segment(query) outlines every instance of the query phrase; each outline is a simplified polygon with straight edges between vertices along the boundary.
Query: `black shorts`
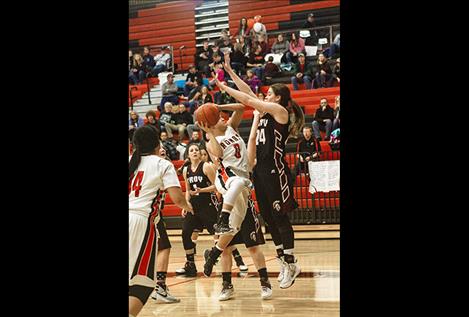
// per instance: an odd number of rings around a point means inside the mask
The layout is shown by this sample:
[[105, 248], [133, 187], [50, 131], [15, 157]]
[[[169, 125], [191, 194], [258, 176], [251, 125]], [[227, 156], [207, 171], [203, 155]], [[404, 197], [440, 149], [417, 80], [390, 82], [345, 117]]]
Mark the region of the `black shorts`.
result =
[[158, 251], [171, 248], [171, 244], [166, 230], [166, 226], [162, 217], [159, 222], [157, 224], [157, 229], [159, 234], [158, 243]]
[[214, 230], [213, 226], [217, 221], [217, 216], [218, 212], [216, 207], [211, 200], [204, 200], [199, 201], [195, 200], [190, 200], [194, 210], [194, 215], [188, 212], [184, 220], [186, 224], [190, 223], [190, 226], [195, 229], [199, 232], [202, 232], [205, 228], [210, 234], [214, 235]]
[[278, 212], [285, 214], [294, 210], [297, 206], [296, 202], [294, 198], [292, 175], [287, 171], [281, 179], [277, 174], [271, 174], [270, 171], [260, 172], [255, 170], [253, 175], [254, 181], [253, 182], [257, 200], [261, 214], [268, 212], [273, 215]]
[[254, 203], [249, 196], [248, 207], [245, 218], [242, 223], [240, 231], [235, 235], [231, 241], [228, 246], [239, 244], [245, 244], [246, 248], [252, 247], [258, 245], [265, 244], [265, 240], [262, 232], [260, 222], [255, 209]]

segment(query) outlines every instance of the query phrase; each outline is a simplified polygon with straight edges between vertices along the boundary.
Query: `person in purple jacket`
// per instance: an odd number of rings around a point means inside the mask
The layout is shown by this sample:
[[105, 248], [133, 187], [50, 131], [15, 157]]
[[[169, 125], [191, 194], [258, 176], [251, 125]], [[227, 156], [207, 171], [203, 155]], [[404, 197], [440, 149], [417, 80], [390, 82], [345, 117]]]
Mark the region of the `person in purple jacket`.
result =
[[261, 80], [255, 75], [252, 69], [248, 69], [250, 70], [247, 70], [246, 75], [243, 80], [248, 84], [253, 92], [257, 94], [262, 84]]

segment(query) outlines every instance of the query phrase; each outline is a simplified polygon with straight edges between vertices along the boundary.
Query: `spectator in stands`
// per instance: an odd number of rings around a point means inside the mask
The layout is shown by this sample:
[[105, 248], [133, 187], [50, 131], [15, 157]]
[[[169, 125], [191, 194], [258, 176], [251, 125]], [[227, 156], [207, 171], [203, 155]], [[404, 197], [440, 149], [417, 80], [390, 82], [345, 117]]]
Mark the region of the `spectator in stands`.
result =
[[144, 78], [145, 74], [144, 70], [143, 69], [143, 60], [140, 54], [134, 54], [133, 57], [132, 65], [129, 74], [129, 82], [134, 85], [140, 84], [141, 82], [140, 78]]
[[248, 55], [249, 57], [250, 50], [250, 46], [246, 40], [247, 38], [243, 36], [238, 36], [236, 39], [236, 43], [237, 43], [241, 44], [242, 50], [242, 51], [247, 59]]
[[286, 59], [288, 63], [293, 63], [297, 62], [299, 53], [305, 53], [305, 43], [304, 39], [298, 37], [296, 33], [292, 33], [290, 42], [289, 47], [289, 51], [286, 55]]
[[[145, 46], [143, 52], [143, 65], [145, 73], [145, 75], [146, 75], [151, 72], [155, 65], [155, 61], [153, 56], [150, 53], [149, 47]], [[141, 78], [141, 80], [142, 82], [144, 78]]]
[[273, 44], [272, 46], [271, 53], [280, 56], [279, 60], [284, 63], [286, 62], [286, 54], [289, 50], [289, 46], [290, 44], [288, 40], [285, 40], [283, 34], [278, 34], [277, 38]]
[[268, 42], [267, 44], [266, 39], [264, 35], [259, 35], [257, 39], [257, 43], [256, 44], [262, 47], [262, 49], [261, 54], [265, 56], [269, 51]]
[[334, 80], [337, 80], [338, 83], [340, 83], [340, 59], [339, 57], [336, 61], [336, 63], [333, 68], [332, 71], [332, 73], [329, 85], [331, 87], [333, 83]]
[[180, 142], [183, 138], [185, 133], [186, 127], [187, 126], [183, 124], [183, 120], [182, 115], [179, 110], [179, 106], [177, 105], [173, 105], [172, 109], [172, 113], [170, 121], [165, 124], [165, 129], [170, 139], [173, 139], [173, 131], [177, 131], [178, 133], [178, 138]]
[[232, 103], [236, 103], [236, 100], [224, 90], [222, 89], [220, 89], [220, 91], [215, 92], [214, 97], [215, 103], [219, 105], [227, 104]]
[[146, 114], [146, 125], [153, 125], [159, 132], [160, 130], [160, 128], [155, 111], [151, 110], [149, 110]]
[[[186, 110], [188, 110], [184, 104], [180, 104], [179, 106], [179, 110], [181, 117], [181, 122], [186, 128], [186, 132], [187, 130], [187, 126], [194, 123], [193, 117], [191, 113]], [[179, 139], [182, 140], [182, 138]], [[192, 134], [192, 131], [191, 132]], [[189, 134], [188, 135], [189, 137]]]
[[321, 140], [320, 131], [325, 131], [326, 135], [325, 140], [326, 141], [330, 140], [330, 136], [332, 129], [332, 125], [334, 117], [334, 111], [328, 104], [327, 99], [323, 98], [320, 101], [320, 107], [316, 111], [313, 123], [312, 124], [314, 136], [317, 140]]
[[303, 129], [303, 139], [300, 140], [297, 145], [297, 155], [296, 153], [297, 162], [295, 166], [295, 173], [293, 174], [294, 178], [302, 172], [308, 175], [309, 173], [308, 162], [319, 157], [318, 148], [316, 145], [316, 141], [313, 137], [313, 131], [312, 127], [306, 127], [306, 125]]
[[179, 102], [178, 96], [176, 94], [178, 90], [178, 88], [175, 83], [174, 80], [174, 75], [170, 72], [167, 76], [167, 82], [165, 82], [162, 86], [162, 97], [159, 109], [161, 113], [162, 111], [161, 107], [162, 108], [165, 103], [169, 101], [170, 102], [174, 105], [177, 105]]
[[[263, 35], [266, 39], [267, 37], [267, 31], [265, 25], [260, 22], [257, 22], [261, 24], [261, 29], [257, 33], [254, 27], [250, 30], [249, 35], [251, 42], [257, 41], [259, 35]], [[252, 43], [251, 44], [252, 47]]]
[[223, 54], [220, 50], [218, 45], [217, 44], [213, 44], [211, 48], [212, 48], [212, 60], [211, 67], [213, 67], [213, 63], [223, 62]]
[[242, 44], [240, 43], [235, 43], [234, 47], [234, 51], [231, 55], [230, 57], [231, 65], [234, 71], [240, 76], [246, 73], [245, 72], [245, 71], [247, 60], [243, 51]]
[[261, 46], [257, 46], [254, 51], [255, 52], [251, 52], [249, 59], [247, 63], [247, 67], [251, 67], [251, 69], [256, 75], [259, 80], [262, 80], [263, 76], [263, 66], [265, 62], [264, 57], [265, 59], [265, 55], [262, 54], [262, 48]]
[[340, 96], [336, 96], [335, 100], [334, 117], [333, 123], [332, 126], [332, 131], [337, 130], [335, 129], [340, 128]]
[[328, 61], [322, 52], [318, 57], [317, 66], [316, 65], [317, 72], [315, 78], [316, 83], [316, 87], [319, 88], [329, 87], [330, 81], [332, 75], [332, 71]]
[[334, 39], [334, 40], [330, 47], [329, 52], [329, 58], [334, 58], [337, 56], [335, 55], [340, 55], [340, 33], [338, 33]]
[[189, 96], [192, 90], [202, 85], [202, 75], [199, 73], [194, 65], [190, 65], [188, 73], [186, 79], [184, 90], [184, 96], [187, 97]]
[[130, 69], [132, 68], [133, 57], [133, 53], [132, 50], [129, 49], [129, 71], [130, 73]]
[[210, 71], [211, 71], [209, 76], [207, 77], [213, 77], [212, 71], [213, 72], [215, 72], [217, 68], [215, 65], [219, 64], [223, 62], [222, 58], [221, 53], [220, 51], [216, 51], [218, 52], [214, 52], [212, 58], [213, 56], [213, 61], [210, 65], [209, 63]]
[[164, 110], [165, 111], [161, 112], [159, 120], [160, 127], [160, 131], [165, 131], [165, 124], [169, 122], [170, 122], [171, 118], [172, 110], [172, 106], [173, 106], [171, 102], [166, 102], [164, 105]]
[[294, 64], [293, 71], [296, 75], [291, 77], [291, 81], [294, 90], [299, 90], [299, 86], [298, 84], [303, 82], [305, 84], [305, 88], [308, 90], [312, 88], [313, 68], [312, 70], [313, 65], [309, 63], [306, 63], [305, 55], [303, 53], [299, 53], [298, 58], [298, 62]]
[[202, 86], [201, 90], [194, 95], [193, 99], [189, 100], [190, 101], [184, 104], [189, 107], [190, 107], [190, 113], [193, 114], [198, 107], [199, 106], [203, 104], [208, 102], [213, 103], [213, 98], [208, 89], [207, 86]]
[[144, 120], [141, 118], [139, 116], [135, 111], [131, 111], [129, 121], [129, 139], [132, 143], [134, 131], [139, 127], [140, 127], [144, 125]]
[[195, 58], [198, 69], [202, 72], [208, 77], [210, 76], [210, 71], [209, 64], [212, 63], [212, 50], [209, 46], [209, 42], [208, 40], [204, 40], [203, 42], [203, 46], [197, 49], [196, 54], [196, 58]]
[[214, 64], [214, 73], [212, 73], [212, 77], [214, 77], [209, 83], [209, 89], [212, 90], [216, 85], [216, 81], [215, 76], [219, 81], [225, 81], [225, 73], [223, 67], [223, 63], [219, 62]]
[[167, 132], [163, 131], [160, 134], [160, 139], [163, 147], [165, 148], [167, 156], [172, 160], [178, 160], [180, 156], [179, 153], [173, 143], [168, 139], [168, 135]]
[[260, 100], [264, 101], [266, 96], [265, 95], [260, 89], [259, 92], [257, 95], [259, 100]]
[[248, 71], [247, 69], [246, 75], [243, 79], [243, 81], [247, 83], [250, 87], [253, 92], [257, 94], [262, 84], [261, 80], [257, 77], [251, 69], [249, 69]]
[[274, 63], [273, 64], [274, 58], [273, 56], [269, 56], [268, 59], [267, 63], [265, 64], [264, 71], [264, 77], [266, 81], [268, 81], [277, 76], [280, 72], [280, 70], [278, 66]]
[[188, 148], [193, 144], [197, 144], [200, 148], [204, 148], [206, 147], [205, 142], [203, 138], [201, 138], [201, 134], [199, 130], [194, 130], [191, 135], [191, 137], [187, 145], [187, 149]]
[[158, 78], [158, 74], [164, 71], [168, 70], [167, 65], [171, 57], [169, 47], [165, 47], [164, 46], [162, 52], [154, 57], [155, 63], [155, 65], [152, 71], [152, 75]]
[[247, 23], [247, 19], [246, 17], [242, 17], [240, 21], [239, 27], [238, 30], [238, 35], [244, 37], [248, 37], [249, 35], [250, 30]]
[[309, 30], [310, 32], [310, 37], [307, 39], [309, 40], [307, 45], [317, 46], [320, 35], [317, 30], [313, 30], [316, 26], [313, 13], [309, 13], [307, 19], [303, 25], [303, 28]]

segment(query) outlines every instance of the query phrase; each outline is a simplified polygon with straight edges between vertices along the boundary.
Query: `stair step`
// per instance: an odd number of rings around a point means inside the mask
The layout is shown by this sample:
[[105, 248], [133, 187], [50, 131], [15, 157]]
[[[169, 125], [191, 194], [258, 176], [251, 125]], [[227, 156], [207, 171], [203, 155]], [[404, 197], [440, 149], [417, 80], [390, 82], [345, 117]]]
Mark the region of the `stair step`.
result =
[[211, 24], [215, 22], [228, 22], [229, 20], [228, 16], [224, 16], [226, 17], [214, 18], [208, 19], [201, 21], [195, 22], [195, 25]]
[[195, 15], [195, 18], [203, 18], [205, 17], [219, 15], [224, 14], [228, 14], [228, 9], [224, 9], [222, 10], [216, 10], [212, 12], [208, 13], [204, 13]]
[[207, 3], [204, 4], [200, 6], [195, 8], [196, 11], [199, 11], [207, 9], [223, 7], [228, 6], [228, 2], [227, 1], [225, 2]]
[[229, 28], [229, 24], [216, 24], [216, 25], [209, 27], [198, 29], [197, 28], [195, 32], [198, 33], [208, 31], [213, 31], [218, 30], [227, 29]]

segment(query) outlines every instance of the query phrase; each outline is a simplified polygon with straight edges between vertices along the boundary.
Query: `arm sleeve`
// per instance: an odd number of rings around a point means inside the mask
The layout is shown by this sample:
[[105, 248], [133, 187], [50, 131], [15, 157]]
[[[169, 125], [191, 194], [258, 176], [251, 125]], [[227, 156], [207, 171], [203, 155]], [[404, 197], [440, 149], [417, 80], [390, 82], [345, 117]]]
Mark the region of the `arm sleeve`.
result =
[[180, 187], [180, 185], [179, 180], [174, 167], [170, 162], [166, 161], [165, 160], [164, 164], [162, 176], [163, 188], [165, 190], [170, 187]]

